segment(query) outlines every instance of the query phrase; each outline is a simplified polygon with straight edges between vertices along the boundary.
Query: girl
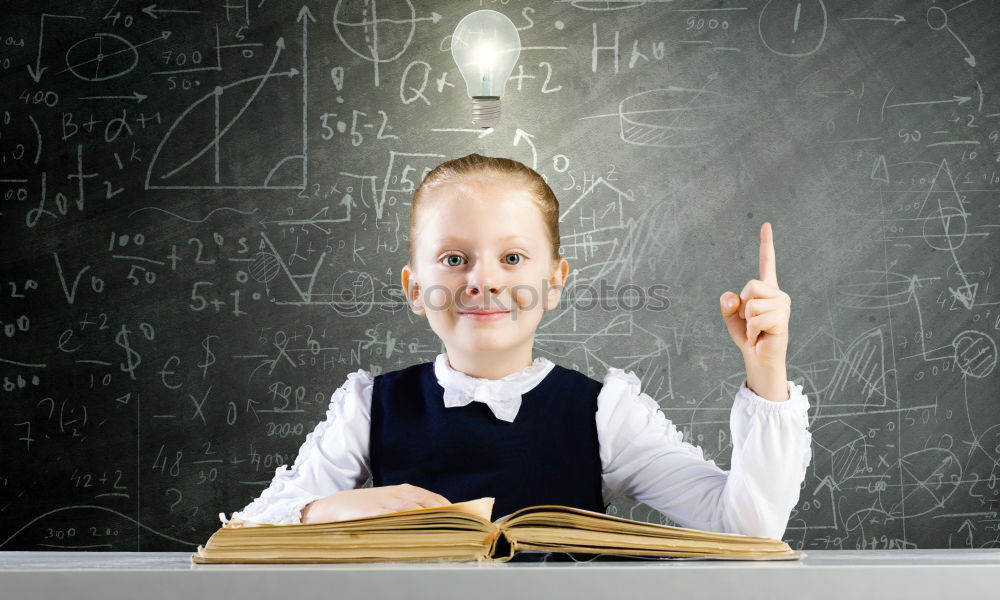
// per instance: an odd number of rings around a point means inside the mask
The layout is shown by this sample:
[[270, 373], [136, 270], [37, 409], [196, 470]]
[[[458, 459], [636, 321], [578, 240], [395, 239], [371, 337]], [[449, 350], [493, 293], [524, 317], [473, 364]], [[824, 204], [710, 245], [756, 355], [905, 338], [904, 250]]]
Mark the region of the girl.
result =
[[[539, 173], [514, 160], [471, 155], [445, 162], [428, 173], [414, 194], [409, 232], [409, 259], [400, 278], [411, 310], [424, 316], [447, 350], [431, 361], [375, 376], [358, 368], [332, 396], [325, 419], [307, 436], [291, 469], [281, 465], [267, 489], [231, 519], [251, 523], [287, 524], [332, 521], [447, 504], [487, 496], [495, 497], [494, 518], [534, 504], [561, 504], [602, 512], [614, 498], [625, 495], [651, 506], [684, 527], [781, 539], [811, 456], [807, 417], [809, 403], [800, 386], [786, 379], [785, 364], [791, 298], [777, 286], [771, 229], [767, 223], [761, 228], [760, 279], [749, 281], [739, 295], [726, 292], [719, 300], [728, 332], [743, 354], [747, 376], [735, 396], [731, 414], [731, 471], [723, 471], [683, 438], [653, 399], [641, 391], [637, 375], [611, 366], [601, 382], [532, 354], [533, 338], [544, 311], [556, 308], [570, 268], [559, 254], [558, 201]], [[360, 488], [371, 475], [372, 488]]]

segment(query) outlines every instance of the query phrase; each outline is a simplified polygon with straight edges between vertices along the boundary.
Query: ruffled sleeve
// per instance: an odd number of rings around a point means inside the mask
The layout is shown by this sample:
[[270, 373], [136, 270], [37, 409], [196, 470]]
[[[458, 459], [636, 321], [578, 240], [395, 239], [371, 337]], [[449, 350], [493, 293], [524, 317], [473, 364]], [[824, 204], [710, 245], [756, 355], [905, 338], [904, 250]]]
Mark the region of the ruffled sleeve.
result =
[[275, 525], [300, 523], [300, 510], [311, 502], [341, 490], [352, 489], [363, 485], [369, 476], [369, 456], [370, 412], [373, 378], [369, 371], [359, 369], [348, 375], [344, 384], [333, 393], [324, 419], [306, 437], [291, 468], [284, 464], [277, 468], [270, 484], [251, 503], [228, 519], [220, 512], [220, 520]]
[[598, 398], [597, 425], [603, 474], [605, 502], [624, 495], [649, 505], [682, 526], [709, 531], [759, 536], [781, 539], [794, 506], [811, 457], [811, 435], [808, 430], [808, 400], [801, 387], [788, 380], [790, 399], [784, 402], [769, 401], [751, 391], [744, 380], [736, 394], [730, 416], [732, 447], [731, 469], [725, 472], [711, 460], [705, 460], [702, 449], [683, 440], [683, 435], [663, 413], [657, 402], [640, 390], [640, 379], [633, 373], [610, 367]]

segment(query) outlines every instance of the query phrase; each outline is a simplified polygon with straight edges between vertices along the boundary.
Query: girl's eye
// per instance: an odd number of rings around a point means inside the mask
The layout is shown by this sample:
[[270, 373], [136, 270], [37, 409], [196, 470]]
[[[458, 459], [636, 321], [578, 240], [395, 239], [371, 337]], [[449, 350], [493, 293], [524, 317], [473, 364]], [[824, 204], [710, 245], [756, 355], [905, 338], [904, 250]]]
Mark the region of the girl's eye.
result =
[[[441, 260], [444, 260], [446, 265], [454, 267], [460, 266], [464, 259], [459, 255], [453, 254], [445, 257]], [[520, 263], [522, 258], [522, 255], [518, 253], [512, 253], [505, 255], [504, 262], [509, 265], [516, 265]]]

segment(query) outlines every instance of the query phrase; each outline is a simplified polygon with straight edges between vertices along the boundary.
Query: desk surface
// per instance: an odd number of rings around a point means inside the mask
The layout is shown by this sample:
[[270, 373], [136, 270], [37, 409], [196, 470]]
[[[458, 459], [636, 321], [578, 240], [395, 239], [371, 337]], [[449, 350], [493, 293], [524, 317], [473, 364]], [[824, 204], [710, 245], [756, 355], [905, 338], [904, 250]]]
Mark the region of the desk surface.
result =
[[544, 563], [478, 563], [234, 564], [193, 565], [187, 553], [55, 552], [0, 552], [0, 589], [5, 597], [141, 598], [147, 600], [162, 598], [206, 597], [210, 594], [247, 600], [295, 594], [295, 598], [354, 597], [416, 600], [422, 598], [502, 599], [533, 598], [666, 598], [685, 594], [732, 599], [765, 598], [825, 599], [887, 598], [994, 597], [1000, 582], [1000, 549], [956, 550], [810, 551], [799, 561], [607, 561]]

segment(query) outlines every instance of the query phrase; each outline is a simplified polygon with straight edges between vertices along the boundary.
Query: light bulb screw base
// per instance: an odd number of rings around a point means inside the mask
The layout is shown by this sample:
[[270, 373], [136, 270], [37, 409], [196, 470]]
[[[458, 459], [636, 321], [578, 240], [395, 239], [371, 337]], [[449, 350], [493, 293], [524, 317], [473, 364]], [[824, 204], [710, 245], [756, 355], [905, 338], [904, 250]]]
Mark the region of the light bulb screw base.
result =
[[500, 96], [472, 96], [472, 123], [481, 128], [488, 128], [495, 127], [499, 122], [501, 115], [500, 100]]

